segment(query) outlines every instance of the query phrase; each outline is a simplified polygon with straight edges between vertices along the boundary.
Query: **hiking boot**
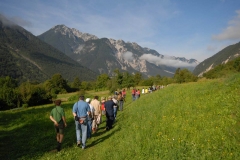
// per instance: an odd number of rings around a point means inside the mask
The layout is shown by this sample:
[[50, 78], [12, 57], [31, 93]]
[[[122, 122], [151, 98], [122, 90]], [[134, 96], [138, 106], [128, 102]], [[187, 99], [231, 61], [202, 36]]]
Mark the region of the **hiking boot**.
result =
[[81, 143], [79, 140], [77, 143], [77, 147], [80, 147]]
[[56, 146], [57, 151], [60, 151], [61, 149], [61, 143], [58, 143], [57, 148]]

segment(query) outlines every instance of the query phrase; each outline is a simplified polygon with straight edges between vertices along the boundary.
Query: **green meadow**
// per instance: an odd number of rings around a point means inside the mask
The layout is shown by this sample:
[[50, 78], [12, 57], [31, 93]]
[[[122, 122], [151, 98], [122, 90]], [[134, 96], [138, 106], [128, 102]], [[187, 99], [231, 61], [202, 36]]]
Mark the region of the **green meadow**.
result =
[[[69, 95], [59, 95], [59, 98], [67, 100], [61, 105], [65, 110], [68, 125], [65, 131], [65, 135], [61, 151], [57, 152], [54, 150], [56, 146], [55, 134], [53, 125], [49, 118], [50, 111], [55, 106], [49, 105], [32, 107], [27, 109], [18, 109], [0, 112], [0, 159], [41, 159], [45, 160], [56, 159], [60, 160], [79, 159], [91, 160], [94, 159], [108, 160], [118, 159], [122, 160], [129, 159], [143, 160], [170, 159], [193, 159], [202, 160], [209, 159], [213, 160], [220, 159], [239, 159], [240, 153], [240, 74], [235, 74], [223, 79], [207, 80], [203, 79], [193, 83], [179, 84], [171, 84], [163, 89], [145, 95], [141, 95], [140, 99], [132, 102], [129, 90], [123, 111], [118, 113], [116, 122], [113, 129], [109, 131], [105, 131], [105, 117], [99, 129], [87, 143], [87, 147], [84, 151], [80, 148], [76, 147], [75, 126], [72, 114], [72, 107], [77, 98], [77, 93]], [[109, 92], [86, 92], [86, 95], [91, 97], [95, 95], [103, 96], [107, 96]]]

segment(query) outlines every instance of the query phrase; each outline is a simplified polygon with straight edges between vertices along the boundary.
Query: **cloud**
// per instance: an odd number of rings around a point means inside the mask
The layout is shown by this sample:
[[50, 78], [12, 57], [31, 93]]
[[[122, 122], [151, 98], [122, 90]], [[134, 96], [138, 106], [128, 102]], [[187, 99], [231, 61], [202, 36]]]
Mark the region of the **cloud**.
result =
[[223, 30], [223, 32], [217, 35], [213, 35], [212, 38], [212, 39], [220, 41], [227, 40], [235, 40], [240, 39], [240, 10], [237, 10], [236, 12], [238, 15], [230, 21], [229, 20], [228, 26], [227, 28]]
[[198, 64], [190, 64], [186, 62], [181, 61], [173, 59], [173, 57], [169, 56], [164, 56], [164, 58], [159, 57], [149, 54], [145, 54], [143, 55], [139, 58], [147, 61], [151, 63], [153, 63], [157, 65], [163, 65], [175, 67], [194, 67]]
[[28, 27], [31, 27], [32, 25], [33, 24], [29, 21], [28, 21], [16, 16], [12, 17], [9, 17], [8, 19], [13, 22], [20, 26], [26, 27], [24, 26]]
[[207, 45], [207, 51], [216, 51], [217, 49], [217, 47], [209, 45], [208, 47]]
[[134, 59], [133, 54], [134, 53], [128, 51], [124, 53], [123, 54], [123, 58], [128, 61], [132, 61]]

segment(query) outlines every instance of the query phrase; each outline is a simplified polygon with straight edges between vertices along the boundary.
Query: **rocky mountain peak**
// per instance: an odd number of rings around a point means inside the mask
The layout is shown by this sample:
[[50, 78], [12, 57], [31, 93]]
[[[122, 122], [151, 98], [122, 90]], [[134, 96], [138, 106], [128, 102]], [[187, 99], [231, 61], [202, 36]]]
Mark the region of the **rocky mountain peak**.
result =
[[78, 30], [74, 28], [68, 28], [67, 26], [63, 25], [58, 25], [52, 28], [56, 34], [57, 32], [63, 34], [61, 35], [66, 35], [70, 37], [74, 37], [75, 36], [84, 40], [85, 41], [98, 39], [98, 37], [94, 35], [92, 35], [88, 33], [83, 33]]

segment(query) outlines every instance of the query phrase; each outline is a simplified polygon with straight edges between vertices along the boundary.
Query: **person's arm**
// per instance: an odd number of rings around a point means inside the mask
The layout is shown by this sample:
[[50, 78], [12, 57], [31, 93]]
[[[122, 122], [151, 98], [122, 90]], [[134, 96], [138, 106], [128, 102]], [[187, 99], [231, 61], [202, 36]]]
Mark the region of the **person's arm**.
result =
[[99, 109], [99, 113], [101, 116], [101, 103], [99, 101], [98, 109], [99, 107], [98, 111]]
[[54, 124], [54, 125], [58, 126], [58, 124], [56, 120], [50, 115], [50, 119]]
[[91, 110], [89, 105], [88, 104], [87, 110], [87, 114], [90, 115], [91, 114]]
[[73, 107], [73, 108], [72, 112], [74, 119], [76, 115], [77, 117], [76, 110], [77, 104], [75, 103]]
[[62, 119], [66, 128], [67, 125], [66, 122], [66, 118], [63, 116], [62, 115]]
[[76, 115], [75, 111], [74, 113], [73, 111], [73, 117], [77, 116]]

